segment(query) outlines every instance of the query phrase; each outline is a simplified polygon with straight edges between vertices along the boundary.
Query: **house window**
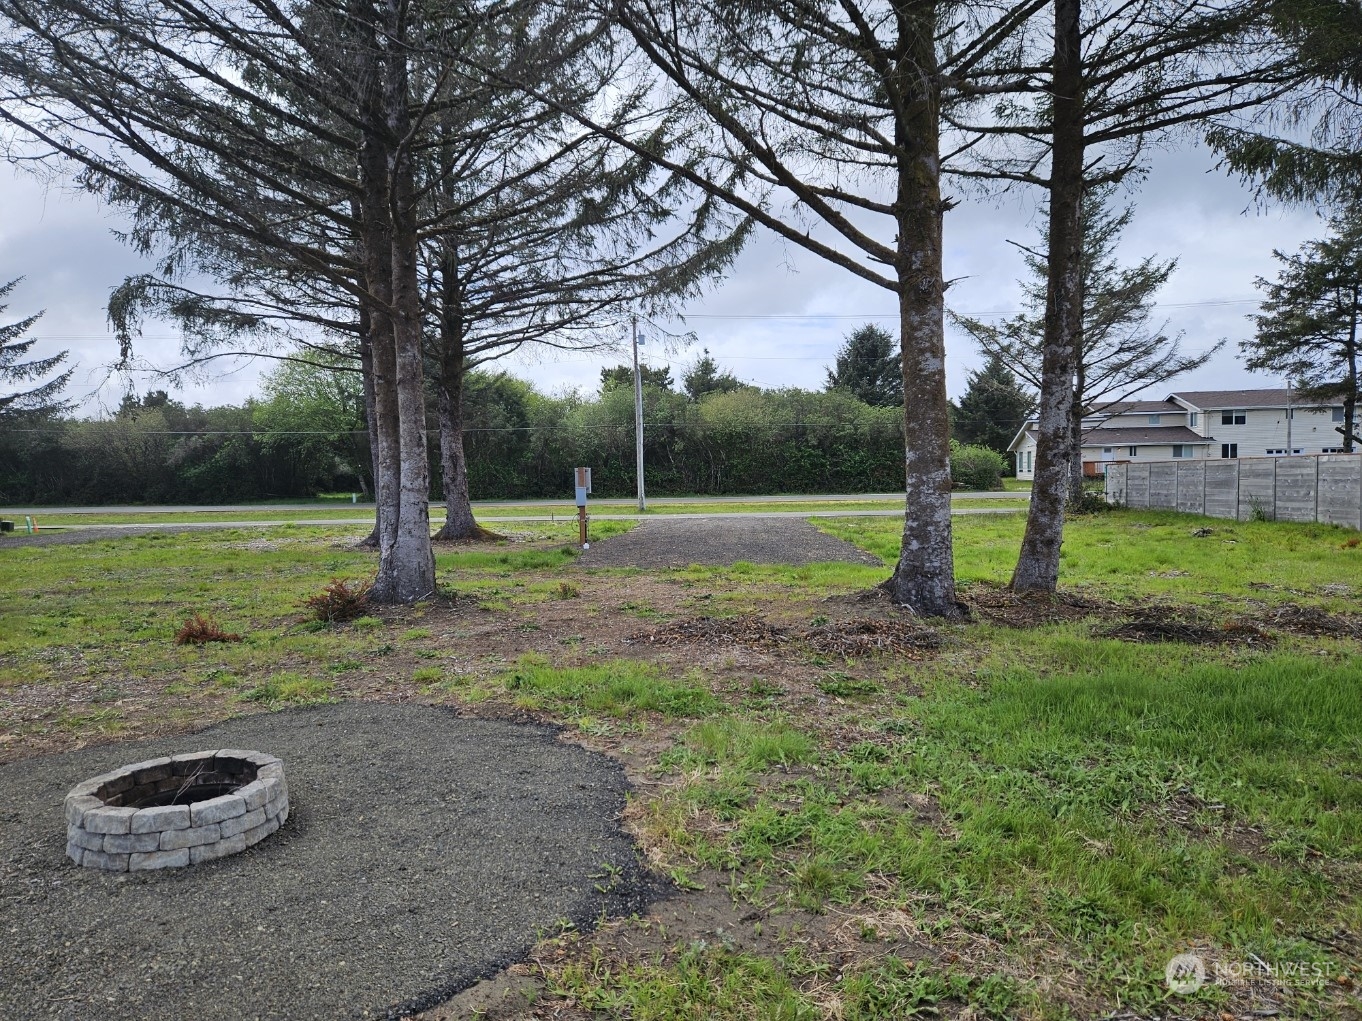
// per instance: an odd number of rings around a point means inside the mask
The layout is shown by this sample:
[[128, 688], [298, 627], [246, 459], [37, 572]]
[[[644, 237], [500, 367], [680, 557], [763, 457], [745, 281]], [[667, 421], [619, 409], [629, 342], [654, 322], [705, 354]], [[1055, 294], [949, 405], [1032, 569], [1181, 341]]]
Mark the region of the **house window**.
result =
[[1332, 421], [1336, 423], [1340, 423], [1344, 422], [1345, 410], [1343, 407], [1336, 407], [1331, 409], [1332, 411]]
[[1196, 427], [1198, 423], [1198, 413], [1194, 411], [1189, 413], [1189, 427]]
[[1026, 468], [1025, 470], [1029, 472], [1033, 470], [1033, 461], [1034, 451], [1026, 451]]
[[1343, 447], [1324, 447], [1321, 452], [1324, 454], [1337, 454], [1346, 453]]
[[1156, 426], [1160, 424], [1161, 415], [1157, 414], [1150, 414], [1148, 417], [1148, 424], [1152, 426]]
[[[1289, 451], [1285, 448], [1271, 448], [1266, 450], [1267, 456], [1286, 456]], [[1303, 448], [1294, 448], [1289, 453], [1293, 455], [1299, 455], [1303, 453]]]
[[1128, 447], [1128, 457], [1136, 457], [1137, 455], [1138, 448], [1135, 444]]
[[1102, 448], [1102, 452], [1104, 456], [1111, 456], [1113, 452], [1113, 448], [1109, 446]]
[[1242, 410], [1225, 410], [1221, 412], [1221, 425], [1241, 425], [1246, 423], [1246, 411]]
[[1192, 446], [1188, 444], [1182, 445], [1172, 445], [1172, 457], [1176, 459], [1179, 458], [1189, 458], [1193, 456], [1192, 450]]
[[1228, 459], [1237, 458], [1238, 454], [1237, 443], [1224, 443], [1221, 448], [1221, 457]]

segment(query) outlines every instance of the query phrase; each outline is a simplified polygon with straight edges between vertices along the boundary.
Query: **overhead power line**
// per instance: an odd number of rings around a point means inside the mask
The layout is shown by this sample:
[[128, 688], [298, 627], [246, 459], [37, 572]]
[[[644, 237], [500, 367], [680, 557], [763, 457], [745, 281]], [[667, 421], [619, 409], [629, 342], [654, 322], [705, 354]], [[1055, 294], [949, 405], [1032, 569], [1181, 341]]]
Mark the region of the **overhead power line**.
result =
[[[895, 320], [899, 318], [898, 313], [870, 313], [858, 314], [836, 313], [795, 313], [785, 314], [763, 313], [691, 313], [678, 317], [690, 320], [777, 321], [825, 320], [844, 320], [861, 321], [870, 319]], [[1261, 304], [1262, 298], [1241, 298], [1237, 299], [1210, 299], [1190, 302], [1158, 303], [1151, 307], [1162, 309], [1178, 309], [1246, 304]], [[110, 335], [65, 335], [43, 334], [36, 339], [59, 342], [92, 341], [113, 340]], [[961, 312], [956, 314], [973, 318], [981, 318], [1016, 315], [1028, 310]], [[149, 336], [140, 338], [146, 341], [160, 342], [179, 341], [181, 336]]]

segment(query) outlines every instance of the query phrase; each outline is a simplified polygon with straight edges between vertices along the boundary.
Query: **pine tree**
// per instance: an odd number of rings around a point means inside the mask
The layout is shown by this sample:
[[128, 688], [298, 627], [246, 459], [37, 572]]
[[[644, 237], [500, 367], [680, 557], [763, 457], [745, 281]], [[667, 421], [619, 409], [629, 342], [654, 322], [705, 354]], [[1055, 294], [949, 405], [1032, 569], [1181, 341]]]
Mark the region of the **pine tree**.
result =
[[845, 389], [865, 403], [874, 406], [889, 407], [903, 404], [903, 382], [898, 345], [890, 334], [882, 328], [873, 324], [866, 324], [849, 334], [837, 354], [834, 368], [827, 370], [826, 390]]
[[1332, 232], [1323, 240], [1307, 242], [1296, 255], [1273, 254], [1283, 264], [1275, 283], [1260, 278], [1257, 283], [1266, 293], [1254, 338], [1241, 344], [1248, 369], [1268, 371], [1287, 376], [1304, 399], [1342, 400], [1344, 406], [1343, 449], [1350, 454], [1356, 447], [1358, 388], [1359, 321], [1362, 317], [1362, 209], [1362, 201], [1341, 209], [1328, 221]]
[[[23, 361], [36, 342], [36, 338], [20, 340], [44, 313], [40, 312], [15, 323], [0, 326], [0, 385], [26, 384], [41, 380], [64, 363], [68, 356], [67, 350], [48, 357]], [[55, 377], [47, 380], [30, 389], [21, 389], [14, 392], [0, 391], [0, 421], [24, 415], [46, 415], [57, 414], [70, 408], [70, 402], [59, 397], [74, 370], [68, 369]], [[0, 299], [6, 298], [23, 278], [18, 278], [0, 286]], [[8, 305], [0, 304], [0, 313], [6, 312]]]
[[742, 388], [746, 385], [730, 372], [720, 370], [720, 366], [705, 347], [702, 355], [696, 362], [682, 377], [683, 389], [692, 400], [697, 400], [709, 393], [728, 393]]
[[[1073, 442], [1069, 454], [1070, 497], [1081, 496], [1082, 476], [1080, 437], [1082, 417], [1096, 407], [1124, 400], [1204, 365], [1224, 345], [1222, 341], [1197, 354], [1183, 353], [1181, 334], [1167, 334], [1167, 323], [1153, 320], [1156, 296], [1178, 266], [1176, 259], [1163, 261], [1152, 255], [1132, 265], [1122, 265], [1115, 256], [1122, 235], [1133, 218], [1133, 207], [1113, 208], [1109, 203], [1111, 188], [1090, 195], [1084, 205], [1083, 234], [1078, 287], [1081, 298], [1081, 319], [1069, 425]], [[966, 331], [989, 357], [997, 356], [1025, 384], [1040, 391], [1045, 343], [1048, 259], [1038, 251], [1028, 251], [1025, 259], [1030, 278], [1023, 282], [1025, 311], [996, 325], [953, 314], [952, 321]]]
[[[633, 390], [633, 367], [626, 365], [619, 365], [609, 368], [602, 368], [601, 373], [601, 392], [623, 387]], [[640, 364], [640, 373], [643, 385], [670, 392], [675, 388], [669, 365], [655, 368]]]
[[1016, 377], [998, 354], [990, 354], [984, 368], [969, 374], [967, 390], [961, 399], [954, 416], [954, 436], [963, 443], [986, 446], [1006, 456], [1009, 444], [1036, 406], [1035, 397], [1020, 385]]

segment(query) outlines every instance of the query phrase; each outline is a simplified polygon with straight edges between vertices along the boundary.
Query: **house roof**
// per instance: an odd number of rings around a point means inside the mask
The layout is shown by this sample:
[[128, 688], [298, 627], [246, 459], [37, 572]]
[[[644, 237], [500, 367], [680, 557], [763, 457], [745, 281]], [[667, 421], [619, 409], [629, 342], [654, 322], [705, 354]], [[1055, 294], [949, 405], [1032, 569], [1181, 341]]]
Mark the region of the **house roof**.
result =
[[1185, 426], [1151, 426], [1147, 427], [1101, 427], [1085, 430], [1081, 443], [1085, 446], [1106, 446], [1152, 444], [1186, 444], [1205, 445], [1214, 442], [1213, 438], [1200, 436]]
[[1206, 410], [1303, 407], [1329, 407], [1342, 402], [1312, 401], [1302, 397], [1299, 391], [1282, 388], [1269, 389], [1255, 389], [1208, 391], [1182, 391], [1173, 393], [1170, 397], [1197, 409]]
[[1157, 401], [1120, 401], [1102, 405], [1096, 405], [1091, 409], [1090, 414], [1095, 415], [1108, 415], [1156, 413], [1185, 413], [1186, 409], [1169, 399]]

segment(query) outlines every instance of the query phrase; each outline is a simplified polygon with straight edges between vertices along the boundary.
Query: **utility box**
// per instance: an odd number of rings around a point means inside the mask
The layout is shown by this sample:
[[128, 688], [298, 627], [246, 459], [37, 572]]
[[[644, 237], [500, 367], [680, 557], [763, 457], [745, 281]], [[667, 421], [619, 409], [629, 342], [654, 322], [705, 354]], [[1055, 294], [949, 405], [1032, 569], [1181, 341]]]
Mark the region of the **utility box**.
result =
[[592, 492], [591, 475], [592, 468], [588, 467], [577, 467], [575, 471], [575, 498], [576, 506], [584, 508], [587, 504], [587, 496]]

